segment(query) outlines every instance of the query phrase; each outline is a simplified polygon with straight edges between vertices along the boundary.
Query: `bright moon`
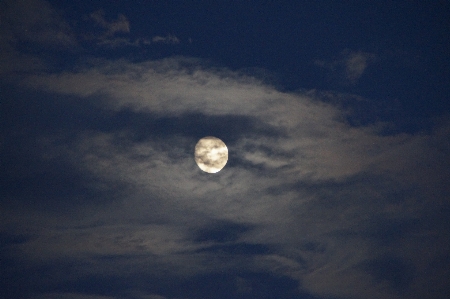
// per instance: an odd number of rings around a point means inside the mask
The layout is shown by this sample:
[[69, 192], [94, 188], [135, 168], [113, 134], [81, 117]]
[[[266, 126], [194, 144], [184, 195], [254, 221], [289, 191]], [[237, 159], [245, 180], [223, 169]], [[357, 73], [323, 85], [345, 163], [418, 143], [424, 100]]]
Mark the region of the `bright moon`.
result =
[[215, 137], [209, 136], [203, 138], [199, 140], [195, 147], [195, 160], [200, 169], [206, 172], [211, 173], [216, 173], [220, 171], [226, 164], [228, 159], [228, 151], [227, 147], [223, 141]]

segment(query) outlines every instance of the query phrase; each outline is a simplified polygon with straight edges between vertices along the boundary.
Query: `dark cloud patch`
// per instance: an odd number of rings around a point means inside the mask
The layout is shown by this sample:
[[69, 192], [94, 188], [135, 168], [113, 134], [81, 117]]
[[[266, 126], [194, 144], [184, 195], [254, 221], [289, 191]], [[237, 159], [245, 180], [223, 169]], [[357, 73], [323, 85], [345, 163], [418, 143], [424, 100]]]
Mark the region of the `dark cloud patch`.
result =
[[0, 249], [15, 244], [21, 244], [27, 242], [30, 238], [31, 237], [21, 234], [14, 234], [6, 232], [0, 232]]
[[389, 102], [386, 98], [379, 99], [375, 98], [365, 98], [354, 94], [314, 90], [310, 91], [306, 90], [301, 90], [317, 100], [322, 102], [327, 103], [339, 108], [342, 112], [342, 121], [353, 127], [377, 126], [377, 133], [382, 136], [393, 136], [400, 133], [404, 133], [415, 134], [421, 132], [430, 132], [437, 124], [435, 119], [421, 115], [413, 115], [409, 113], [398, 99], [389, 98]]
[[243, 157], [238, 154], [233, 152], [229, 152], [229, 158], [227, 163], [227, 167], [238, 167], [252, 171], [254, 171], [260, 175], [264, 174], [268, 174], [264, 172], [268, 169], [267, 168], [263, 163], [255, 163], [246, 159], [242, 158]]
[[400, 217], [394, 218], [389, 218], [378, 211], [374, 211], [374, 214], [366, 213], [363, 218], [367, 218], [363, 220], [356, 218], [355, 226], [351, 229], [336, 229], [329, 235], [345, 239], [350, 238], [361, 237], [375, 242], [380, 246], [386, 247], [393, 246], [404, 239], [414, 237], [414, 235], [426, 232], [430, 227], [430, 220], [423, 218], [425, 217], [415, 218]]
[[[273, 137], [273, 140], [267, 142], [267, 145], [261, 144], [245, 144], [239, 152], [231, 151], [229, 153], [229, 159], [226, 166], [233, 167], [238, 167], [246, 169], [250, 171], [254, 171], [260, 175], [264, 175], [270, 177], [275, 177], [279, 171], [294, 167], [292, 164], [288, 164], [275, 167], [272, 165], [268, 165], [267, 160], [272, 159], [277, 159], [287, 161], [295, 158], [296, 152], [279, 149], [271, 147], [273, 141], [278, 139], [282, 133], [278, 137], [272, 136], [270, 134], [261, 134], [261, 136], [268, 136]], [[252, 161], [244, 157], [248, 154], [256, 154], [265, 157], [265, 158], [259, 161]], [[290, 184], [280, 184], [280, 187], [270, 187], [270, 192], [285, 192], [288, 191], [282, 187]], [[256, 136], [259, 133], [255, 132]]]
[[[48, 166], [44, 169], [41, 169], [37, 172], [33, 171], [26, 173], [22, 173], [20, 177], [11, 177], [8, 172], [4, 172], [0, 177], [5, 184], [0, 190], [0, 194], [5, 198], [14, 198], [14, 203], [10, 203], [17, 206], [18, 201], [26, 201], [37, 209], [41, 209], [49, 211], [67, 212], [71, 214], [74, 205], [106, 203], [115, 199], [120, 192], [126, 188], [123, 184], [117, 183], [111, 185], [107, 192], [102, 191], [94, 186], [96, 179], [87, 177], [81, 172], [71, 169], [71, 165], [63, 165], [57, 162], [58, 166], [54, 165]], [[64, 166], [65, 170], [61, 171], [58, 167]]]
[[[184, 296], [188, 298], [201, 298], [205, 297], [217, 299], [240, 298], [244, 299], [277, 298], [298, 298], [313, 299], [314, 297], [306, 293], [303, 294], [298, 292], [298, 282], [289, 278], [276, 276], [264, 273], [250, 273], [252, 272], [236, 273], [229, 272], [227, 273], [214, 273], [206, 275], [201, 275], [184, 282], [179, 290], [184, 290]], [[180, 296], [179, 292], [171, 292], [170, 297]]]
[[106, 121], [110, 116], [110, 112], [101, 108], [93, 102], [89, 102], [78, 98], [67, 96], [58, 96], [44, 92], [35, 91], [24, 89], [19, 86], [1, 85], [5, 100], [2, 104], [1, 120], [1, 129], [9, 133], [18, 132], [23, 133], [29, 136], [34, 135], [45, 135], [63, 132], [67, 141], [79, 132], [90, 129], [105, 130], [109, 127]]
[[70, 281], [63, 283], [61, 283], [54, 287], [49, 289], [54, 291], [61, 292], [76, 293], [74, 292], [85, 294], [105, 296], [116, 296], [124, 293], [128, 290], [133, 288], [137, 283], [131, 279], [125, 279], [121, 277], [110, 275], [101, 276], [93, 275], [87, 275], [74, 281]]
[[[226, 299], [230, 298], [247, 299], [273, 298], [290, 299], [316, 299], [320, 298], [299, 290], [297, 281], [288, 277], [266, 273], [223, 269], [218, 268], [214, 271], [189, 277], [185, 277], [164, 273], [151, 273], [151, 269], [147, 271], [133, 271], [124, 273], [120, 275], [103, 273], [102, 275], [94, 274], [88, 274], [78, 277], [67, 274], [78, 271], [82, 265], [78, 262], [60, 261], [55, 261], [51, 264], [36, 266], [27, 268], [28, 272], [8, 272], [0, 284], [8, 287], [0, 292], [7, 298], [12, 298], [16, 295], [26, 298], [31, 295], [50, 293], [75, 293], [88, 295], [109, 296], [123, 298], [141, 298], [138, 294], [156, 294], [169, 298], [201, 298]], [[24, 283], [28, 286], [25, 290], [19, 286]], [[127, 257], [119, 257], [117, 262]], [[43, 273], [37, 278], [36, 273]], [[140, 290], [136, 294], [133, 290]], [[6, 285], [9, 281], [10, 285]]]
[[248, 232], [251, 228], [250, 226], [242, 224], [229, 222], [225, 221], [216, 221], [218, 222], [209, 225], [200, 229], [194, 233], [194, 242], [215, 242], [219, 243], [232, 242], [236, 241], [243, 233]]
[[0, 298], [26, 298], [31, 291], [20, 286], [28, 285], [28, 284], [25, 266], [23, 262], [19, 262], [17, 259], [12, 257], [16, 251], [15, 246], [25, 243], [31, 239], [31, 236], [6, 232], [0, 232], [0, 268], [2, 269], [0, 272]]
[[[441, 256], [437, 256], [432, 259], [425, 271], [431, 275], [441, 278], [445, 280], [446, 278], [450, 277], [450, 252], [448, 251]], [[448, 291], [445, 292], [448, 294], [450, 290], [450, 285], [446, 284], [444, 288]]]
[[326, 245], [319, 242], [313, 241], [307, 241], [309, 242], [305, 242], [299, 246], [299, 249], [303, 251], [313, 252], [318, 253], [324, 253], [326, 249]]
[[87, 100], [69, 96], [59, 96], [42, 92], [22, 90], [18, 87], [1, 85], [6, 101], [2, 105], [2, 114], [1, 127], [2, 131], [32, 133], [41, 135], [64, 132], [66, 138], [88, 130], [104, 132], [113, 132], [121, 130], [125, 130], [129, 133], [128, 138], [134, 142], [145, 141], [151, 139], [166, 139], [170, 136], [175, 135], [191, 137], [197, 140], [203, 137], [212, 135], [219, 137], [228, 144], [232, 144], [243, 136], [279, 136], [284, 134], [279, 129], [272, 127], [252, 117], [237, 115], [208, 115], [197, 112], [188, 112], [175, 116], [160, 115], [147, 111], [138, 111], [125, 107], [117, 111], [99, 106], [107, 99], [101, 98], [95, 98]]
[[424, 223], [417, 218], [401, 219], [385, 219], [381, 218], [372, 219], [370, 227], [365, 230], [365, 234], [366, 234], [371, 238], [376, 240], [383, 245], [391, 245], [395, 242], [399, 241], [403, 237], [424, 228]]
[[0, 298], [30, 298], [30, 296], [43, 292], [52, 291], [57, 284], [64, 280], [68, 280], [68, 273], [72, 273], [74, 270], [74, 262], [68, 259], [62, 260], [54, 260], [51, 264], [37, 263], [30, 263], [28, 261], [2, 256], [1, 262], [2, 270], [0, 273]]
[[[29, 274], [27, 275], [23, 265], [19, 265], [16, 259], [9, 258], [2, 252], [0, 264], [2, 271], [0, 271], [0, 298], [27, 298], [33, 290], [29, 286], [32, 281], [30, 276], [34, 276]], [[23, 288], [26, 284], [27, 288]]]
[[125, 108], [120, 111], [112, 117], [110, 121], [114, 124], [122, 124], [123, 128], [129, 129], [134, 141], [140, 141], [147, 140], [151, 138], [162, 138], [166, 139], [168, 135], [176, 135], [192, 137], [198, 139], [207, 136], [217, 136], [226, 142], [231, 144], [241, 137], [247, 135], [278, 135], [279, 133], [277, 129], [266, 126], [262, 127], [252, 117], [233, 115], [218, 115], [212, 116], [201, 113], [187, 113], [177, 116], [159, 116], [151, 113], [143, 112], [138, 112]]
[[410, 262], [404, 259], [394, 256], [386, 255], [366, 262], [361, 265], [362, 268], [374, 277], [378, 281], [385, 281], [389, 283], [396, 291], [406, 291], [410, 285], [415, 275], [415, 270], [414, 265]]
[[321, 180], [310, 178], [307, 176], [301, 180], [292, 183], [282, 184], [275, 186], [268, 187], [266, 190], [269, 194], [278, 195], [293, 191], [311, 194], [323, 199], [328, 204], [339, 203], [346, 202], [341, 199], [351, 199], [356, 197], [368, 199], [376, 197], [381, 197], [384, 203], [402, 203], [408, 200], [409, 196], [418, 190], [410, 186], [404, 186], [400, 184], [392, 178], [382, 175], [366, 172], [362, 172], [340, 179], [325, 179]]
[[268, 246], [259, 244], [235, 243], [237, 244], [229, 244], [215, 245], [200, 249], [196, 252], [206, 252], [213, 253], [217, 255], [223, 255], [221, 254], [230, 255], [253, 255], [266, 254], [272, 252]]
[[63, 152], [49, 155], [45, 151], [39, 139], [35, 134], [46, 134], [42, 132], [29, 132], [27, 128], [19, 128], [17, 133], [11, 132], [6, 135], [6, 141], [1, 150], [1, 163], [3, 170], [0, 174], [1, 185], [0, 194], [6, 203], [16, 206], [24, 202], [31, 204], [37, 209], [65, 211], [70, 212], [68, 208], [74, 205], [100, 203], [113, 200], [116, 196], [127, 189], [122, 182], [113, 182], [107, 190], [101, 190], [98, 186], [105, 183], [79, 169], [78, 165], [65, 156]]

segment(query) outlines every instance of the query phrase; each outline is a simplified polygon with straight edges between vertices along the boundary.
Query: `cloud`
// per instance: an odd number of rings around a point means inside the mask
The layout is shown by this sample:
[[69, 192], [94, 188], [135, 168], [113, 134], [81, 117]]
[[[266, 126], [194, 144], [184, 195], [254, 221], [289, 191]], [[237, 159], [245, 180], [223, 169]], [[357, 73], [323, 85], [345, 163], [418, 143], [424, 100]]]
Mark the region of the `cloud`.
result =
[[48, 2], [40, 0], [20, 0], [18, 1], [6, 1], [5, 5], [6, 9], [2, 13], [2, 24], [3, 38], [7, 39], [10, 44], [19, 41], [31, 42], [46, 47], [61, 47], [65, 48], [77, 46], [77, 42], [70, 27], [57, 12]]
[[133, 40], [125, 37], [119, 37], [116, 35], [126, 35], [130, 33], [130, 23], [126, 16], [119, 14], [117, 20], [108, 22], [105, 18], [105, 13], [103, 10], [99, 10], [90, 14], [89, 18], [94, 21], [96, 25], [100, 26], [104, 31], [98, 36], [93, 37], [89, 36], [85, 37], [88, 39], [97, 39], [97, 45], [112, 48], [128, 46], [139, 46], [159, 43], [166, 44], [179, 44], [180, 42], [179, 38], [173, 35], [169, 34], [165, 36], [160, 36], [158, 35], [151, 38], [138, 38]]
[[351, 81], [353, 82], [360, 78], [367, 66], [367, 63], [368, 57], [360, 52], [356, 53], [354, 53], [350, 54], [345, 63], [346, 65], [347, 78]]
[[155, 36], [152, 38], [152, 42], [155, 43], [173, 44], [179, 44], [180, 42], [180, 41], [176, 36], [168, 34], [170, 35], [162, 36]]
[[85, 34], [83, 38], [88, 41], [94, 41], [97, 46], [113, 49], [113, 48], [134, 46], [133, 47], [139, 46], [146, 43], [148, 39], [137, 39], [134, 41], [131, 40], [129, 36], [130, 30], [130, 23], [126, 16], [122, 14], [118, 14], [117, 19], [110, 21], [106, 20], [105, 13], [103, 10], [97, 10], [89, 15], [88, 18], [89, 20], [93, 21], [93, 25], [101, 29], [96, 32], [90, 32], [89, 34]]
[[90, 14], [90, 18], [95, 21], [95, 23], [105, 29], [106, 31], [105, 35], [107, 36], [111, 36], [117, 33], [129, 33], [130, 31], [130, 25], [128, 20], [123, 14], [119, 14], [117, 20], [109, 22], [105, 20], [105, 14], [103, 10], [99, 10]]
[[97, 41], [96, 45], [99, 46], [106, 48], [112, 49], [124, 47], [136, 47], [147, 46], [153, 43], [151, 40], [147, 38], [138, 38], [134, 40], [129, 39], [131, 38], [119, 37], [115, 37], [113, 38], [103, 38]]
[[32, 55], [24, 54], [17, 51], [15, 49], [9, 42], [5, 40], [0, 38], [0, 76], [3, 78], [12, 77], [14, 73], [34, 72], [42, 70], [47, 69], [46, 63], [41, 59]]
[[34, 299], [84, 299], [112, 299], [116, 297], [106, 296], [102, 296], [92, 295], [73, 293], [45, 293], [47, 294], [39, 295], [31, 298]]
[[[61, 55], [61, 51], [72, 54], [93, 52], [93, 45], [108, 50], [126, 47], [139, 48], [159, 43], [172, 44], [177, 44], [181, 41], [174, 35], [147, 37], [130, 37], [130, 22], [125, 15], [119, 13], [116, 20], [107, 20], [104, 10], [97, 10], [84, 18], [91, 30], [87, 33], [79, 31], [63, 18], [62, 13], [45, 0], [26, 0], [12, 1], [8, 0], [3, 3], [0, 13], [0, 74], [4, 78], [26, 72], [34, 72], [52, 69], [55, 62]], [[56, 51], [60, 55], [53, 55]]]
[[[384, 134], [383, 127], [390, 124], [352, 122], [365, 100], [357, 96], [313, 91], [283, 92], [251, 75], [252, 70], [236, 71], [211, 66], [198, 59], [180, 57], [134, 63], [124, 60], [98, 61], [66, 71], [51, 73], [43, 59], [17, 49], [17, 44], [23, 42], [51, 49], [66, 49], [79, 44], [72, 29], [46, 1], [7, 1], [2, 13], [1, 62], [5, 100], [0, 118], [0, 148], [2, 172], [0, 235], [2, 260], [6, 261], [0, 289], [19, 290], [20, 297], [53, 298], [110, 298], [112, 292], [123, 298], [202, 298], [211, 291], [211, 297], [225, 288], [226, 296], [287, 298], [287, 293], [300, 296], [356, 298], [429, 298], [428, 286], [433, 285], [433, 298], [447, 298], [450, 242], [448, 219], [450, 122], [442, 120], [429, 132]], [[101, 47], [139, 46], [160, 43], [176, 44], [181, 41], [174, 35], [129, 39], [130, 25], [125, 15], [109, 22], [101, 10], [89, 16], [102, 31], [91, 38]], [[194, 147], [199, 138], [210, 135], [221, 138], [229, 148], [229, 159], [225, 169], [214, 175], [204, 174], [194, 163]], [[333, 62], [317, 61], [319, 65], [355, 84], [374, 60], [375, 54], [346, 50]], [[20, 72], [21, 76], [10, 78], [10, 72]], [[56, 288], [68, 293], [47, 292]]]
[[[41, 111], [37, 123], [31, 124], [26, 114], [18, 124], [11, 120], [11, 125], [36, 128], [33, 145], [38, 173], [27, 174], [26, 179], [45, 191], [43, 197], [21, 197], [22, 202], [38, 201], [45, 208], [45, 217], [24, 205], [8, 205], [0, 226], [15, 228], [12, 235], [28, 235], [24, 242], [10, 242], [11, 255], [46, 265], [69, 261], [74, 264], [69, 281], [90, 277], [122, 278], [123, 285], [143, 290], [143, 277], [149, 280], [194, 282], [203, 277], [219, 277], [221, 282], [210, 280], [213, 285], [228, 284], [231, 294], [256, 294], [265, 288], [254, 281], [274, 282], [278, 275], [290, 289], [292, 280], [300, 291], [324, 297], [387, 298], [415, 297], [415, 284], [436, 280], [439, 288], [446, 289], [443, 280], [419, 275], [439, 259], [445, 261], [449, 244], [443, 216], [438, 216], [441, 208], [448, 208], [445, 197], [448, 167], [448, 145], [445, 141], [450, 125], [444, 122], [432, 133], [381, 135], [377, 124], [369, 126], [351, 126], [340, 106], [307, 93], [286, 93], [250, 76], [224, 69], [212, 68], [197, 59], [178, 58], [132, 63], [125, 61], [106, 61], [73, 71], [28, 76], [20, 82], [23, 89], [31, 89]], [[195, 164], [193, 150], [198, 139], [210, 135], [223, 139], [229, 150], [229, 161], [222, 171], [214, 175], [204, 174]], [[53, 165], [59, 165], [70, 179], [72, 188], [58, 182]], [[148, 290], [168, 297], [182, 297], [181, 293], [169, 295], [172, 286], [163, 292]], [[10, 188], [7, 199], [18, 197], [22, 191]], [[48, 118], [58, 122], [58, 129], [45, 127]], [[20, 153], [10, 151], [11, 161], [21, 161]], [[50, 178], [51, 188], [40, 182], [42, 177]], [[405, 269], [414, 269], [415, 276], [404, 276]], [[258, 280], [247, 273], [265, 273]], [[402, 229], [404, 223], [424, 223]], [[13, 176], [12, 168], [2, 175]], [[424, 172], [430, 180], [419, 179]], [[57, 197], [51, 204], [49, 197]], [[441, 202], [437, 210], [434, 202]], [[427, 215], [436, 215], [431, 221]]]
[[327, 69], [333, 73], [338, 76], [343, 76], [349, 84], [356, 84], [361, 77], [364, 73], [368, 66], [376, 58], [375, 54], [359, 51], [352, 51], [347, 49], [342, 52], [337, 60], [331, 62], [327, 62], [322, 60], [315, 61], [315, 64], [320, 67]]
[[33, 72], [48, 69], [48, 64], [43, 57], [36, 56], [35, 49], [41, 49], [45, 53], [51, 53], [55, 51], [72, 51], [79, 47], [77, 40], [74, 33], [68, 24], [61, 16], [48, 2], [40, 0], [29, 0], [9, 1], [3, 2], [0, 14], [0, 76], [11, 79], [19, 73]]

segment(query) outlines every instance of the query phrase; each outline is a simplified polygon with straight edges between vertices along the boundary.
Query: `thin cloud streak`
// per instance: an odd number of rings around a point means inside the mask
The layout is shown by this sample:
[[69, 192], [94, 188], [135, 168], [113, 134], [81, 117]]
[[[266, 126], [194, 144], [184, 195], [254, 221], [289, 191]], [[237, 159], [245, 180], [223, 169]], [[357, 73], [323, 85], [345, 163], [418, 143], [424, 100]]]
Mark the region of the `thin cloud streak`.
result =
[[175, 44], [179, 44], [180, 42], [180, 41], [176, 36], [172, 35], [169, 34], [169, 35], [162, 37], [164, 36], [155, 36], [152, 38], [152, 42], [155, 43]]

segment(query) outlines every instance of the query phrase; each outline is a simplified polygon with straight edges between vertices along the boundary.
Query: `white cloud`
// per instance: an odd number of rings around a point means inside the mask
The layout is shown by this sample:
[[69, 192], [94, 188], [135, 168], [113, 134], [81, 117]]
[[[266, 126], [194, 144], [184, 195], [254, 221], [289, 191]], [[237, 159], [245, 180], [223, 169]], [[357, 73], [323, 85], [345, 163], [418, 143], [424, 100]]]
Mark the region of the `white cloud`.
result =
[[[447, 263], [450, 249], [447, 219], [440, 214], [448, 205], [450, 166], [448, 138], [450, 123], [444, 122], [430, 134], [381, 136], [376, 125], [367, 127], [352, 127], [343, 120], [348, 112], [333, 104], [326, 104], [319, 94], [282, 92], [264, 82], [237, 72], [205, 66], [200, 60], [179, 58], [133, 63], [126, 61], [102, 62], [85, 68], [54, 74], [34, 74], [21, 81], [24, 87], [55, 94], [63, 101], [66, 95], [77, 98], [81, 103], [94, 103], [110, 114], [124, 111], [145, 116], [144, 125], [136, 128], [132, 125], [104, 131], [93, 128], [78, 132], [73, 139], [48, 133], [39, 139], [32, 151], [41, 151], [46, 166], [63, 161], [92, 180], [89, 185], [105, 198], [74, 203], [67, 214], [51, 209], [44, 214], [24, 205], [2, 206], [1, 228], [12, 228], [15, 234], [30, 236], [29, 240], [8, 246], [12, 253], [37, 264], [57, 260], [84, 261], [75, 265], [67, 280], [88, 275], [121, 275], [133, 273], [158, 276], [162, 273], [185, 277], [222, 270], [266, 271], [296, 279], [301, 287], [318, 296], [329, 297], [373, 298], [427, 297], [423, 286], [431, 285], [438, 290], [446, 290], [448, 270], [435, 266]], [[47, 2], [39, 0], [7, 1], [8, 9], [0, 13], [7, 26], [0, 28], [0, 67], [2, 74], [20, 70], [31, 72], [46, 67], [40, 59], [16, 52], [14, 43], [19, 40], [36, 43], [48, 47], [70, 47], [78, 45], [71, 28]], [[195, 164], [193, 150], [198, 137], [187, 133], [193, 124], [187, 120], [200, 115], [215, 119], [209, 126], [221, 120], [232, 126], [236, 117], [247, 120], [230, 130], [229, 163], [221, 172], [213, 176], [202, 173]], [[131, 31], [128, 19], [123, 15], [109, 22], [99, 10], [89, 16], [105, 32], [93, 38], [101, 46], [111, 47], [148, 45], [155, 43], [179, 44], [180, 40], [174, 35], [132, 40], [123, 36]], [[380, 279], [362, 268], [363, 264], [388, 254], [402, 257], [416, 269], [410, 284], [401, 294], [387, 279]], [[329, 69], [353, 84], [361, 78], [375, 58], [373, 53], [346, 50], [333, 62], [317, 61], [319, 66]], [[137, 143], [132, 138], [137, 130], [146, 130], [145, 121], [151, 122], [152, 117], [184, 120], [176, 134], [164, 134], [164, 138], [144, 138]], [[198, 231], [220, 221], [248, 227], [229, 241], [208, 240], [200, 242], [194, 237]], [[207, 249], [237, 244], [251, 244], [270, 248], [270, 253], [263, 252], [249, 256], [218, 254]], [[389, 234], [378, 236], [386, 223], [418, 220], [426, 223], [387, 241]], [[70, 293], [50, 293], [37, 298], [104, 299], [111, 297]], [[236, 277], [237, 292], [252, 293], [252, 287], [244, 278]], [[144, 293], [138, 289], [132, 298], [164, 299], [160, 295]], [[113, 262], [98, 256], [120, 256], [124, 259]], [[338, 101], [341, 96], [327, 94]]]
[[[187, 276], [229, 267], [251, 267], [265, 269], [297, 279], [306, 290], [321, 296], [346, 296], [358, 298], [396, 298], [395, 291], [384, 281], [378, 282], [359, 265], [393, 249], [379, 244], [367, 231], [373, 228], [371, 222], [402, 218], [392, 211], [404, 209], [400, 216], [407, 218], [419, 217], [422, 207], [415, 204], [423, 195], [406, 193], [404, 202], [389, 199], [392, 193], [416, 183], [415, 177], [422, 167], [410, 162], [419, 160], [418, 153], [431, 151], [429, 140], [446, 147], [442, 140], [448, 128], [430, 135], [412, 135], [379, 136], [376, 127], [353, 127], [343, 122], [342, 112], [335, 106], [318, 101], [307, 94], [282, 92], [255, 79], [235, 72], [198, 66], [200, 61], [178, 58], [138, 63], [108, 62], [74, 72], [29, 77], [26, 84], [39, 90], [78, 97], [80, 101], [90, 102], [100, 98], [105, 110], [116, 111], [127, 109], [132, 113], [182, 119], [190, 114], [216, 117], [238, 116], [251, 120], [252, 127], [241, 126], [238, 136], [228, 146], [230, 153], [229, 165], [216, 175], [203, 174], [194, 163], [193, 150], [197, 139], [188, 134], [166, 134], [164, 139], [149, 138], [136, 142], [130, 141], [134, 128], [124, 128], [107, 132], [91, 131], [80, 132], [70, 143], [60, 144], [50, 138], [40, 140], [50, 162], [61, 154], [76, 168], [105, 184], [105, 188], [120, 183], [129, 188], [114, 201], [93, 212], [80, 211], [61, 232], [53, 227], [36, 233], [35, 240], [18, 245], [18, 249], [29, 256], [52, 257], [59, 254], [73, 258], [89, 255], [94, 266], [84, 272], [107, 268], [117, 272], [132, 268], [156, 273], [162, 269]], [[237, 254], [232, 261], [218, 258], [212, 253], [198, 251], [221, 242], [214, 241], [198, 242], [192, 237], [197, 229], [209, 226], [214, 220], [252, 226], [251, 230], [239, 234], [234, 241], [274, 247], [277, 253], [255, 255], [243, 262]], [[126, 261], [116, 269], [92, 257], [104, 254], [142, 257], [141, 261]], [[430, 165], [441, 164], [429, 157]], [[440, 151], [439, 160], [444, 161], [445, 153]], [[410, 255], [416, 257], [420, 249], [415, 249]], [[249, 289], [240, 281], [241, 291]], [[410, 250], [400, 246], [398, 252]], [[10, 225], [19, 220], [8, 219]], [[429, 175], [437, 175], [430, 168]]]
[[[101, 93], [108, 97], [110, 107], [116, 109], [130, 106], [137, 111], [149, 111], [163, 115], [180, 115], [184, 113], [203, 113], [207, 115], [238, 115], [254, 118], [266, 125], [282, 132], [285, 136], [255, 138], [251, 136], [241, 139], [237, 145], [236, 152], [245, 160], [253, 164], [263, 164], [275, 167], [288, 166], [287, 171], [297, 179], [307, 178], [316, 179], [342, 179], [361, 172], [371, 165], [385, 150], [405, 141], [405, 137], [383, 137], [377, 136], [376, 128], [353, 128], [340, 121], [340, 111], [330, 105], [314, 101], [306, 95], [282, 93], [253, 79], [226, 72], [212, 72], [198, 68], [191, 70], [181, 69], [177, 60], [168, 59], [162, 61], [128, 65], [122, 62], [102, 66], [96, 69], [82, 71], [78, 73], [68, 73], [46, 76], [37, 76], [29, 80], [31, 85], [51, 91], [86, 97]], [[266, 146], [275, 151], [269, 155], [259, 149]], [[254, 148], [249, 152], [246, 147]], [[140, 77], [136, 82], [134, 76]]]
[[352, 52], [348, 53], [348, 55], [345, 59], [345, 66], [347, 77], [354, 84], [363, 74], [367, 67], [370, 60], [374, 58], [373, 54], [366, 53], [359, 51], [357, 52]]
[[168, 34], [170, 35], [162, 36], [155, 36], [152, 38], [152, 42], [155, 43], [175, 44], [179, 44], [180, 42], [180, 41], [176, 36], [172, 35]]

